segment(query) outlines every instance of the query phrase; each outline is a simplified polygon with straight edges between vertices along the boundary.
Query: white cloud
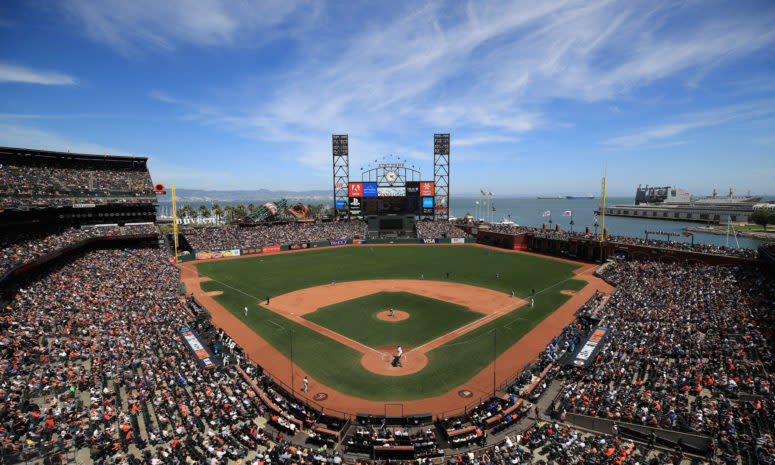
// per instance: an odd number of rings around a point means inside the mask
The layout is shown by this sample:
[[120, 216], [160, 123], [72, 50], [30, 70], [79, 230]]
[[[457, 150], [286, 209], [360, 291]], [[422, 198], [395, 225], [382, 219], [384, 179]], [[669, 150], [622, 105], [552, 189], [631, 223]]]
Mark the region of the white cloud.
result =
[[142, 53], [148, 51], [171, 51], [186, 43], [201, 46], [242, 46], [255, 37], [246, 34], [271, 28], [279, 24], [298, 7], [294, 1], [282, 0], [265, 0], [260, 2], [215, 0], [136, 0], [132, 1], [106, 0], [95, 2], [87, 0], [69, 0], [63, 5], [66, 13], [84, 29], [85, 34], [93, 40], [126, 54]]
[[[775, 113], [775, 101], [769, 100], [753, 104], [736, 105], [682, 115], [672, 122], [640, 129], [635, 133], [616, 137], [602, 142], [602, 144], [614, 149], [626, 149], [640, 147], [646, 144], [670, 138], [692, 130], [720, 125], [736, 121], [756, 119]], [[683, 144], [684, 141], [660, 144], [659, 147], [668, 147]]]
[[[521, 139], [523, 134], [548, 126], [563, 126], [552, 113], [552, 103], [562, 99], [585, 102], [610, 100], [662, 80], [690, 71], [707, 75], [714, 67], [768, 48], [775, 42], [775, 15], [771, 8], [753, 14], [741, 8], [717, 15], [701, 3], [676, 5], [672, 2], [567, 1], [470, 2], [462, 9], [459, 3], [395, 4], [392, 14], [376, 15], [361, 23], [364, 27], [343, 27], [333, 36], [313, 29], [294, 38], [302, 56], [293, 60], [295, 68], [275, 70], [270, 91], [252, 97], [248, 91], [239, 102], [222, 102], [196, 97], [180, 103], [180, 97], [161, 94], [155, 98], [184, 106], [186, 117], [249, 137], [294, 143], [303, 162], [313, 164], [327, 160], [329, 134], [340, 131], [358, 135], [365, 140], [384, 139], [384, 131], [401, 135], [462, 130], [491, 135], [492, 141]], [[691, 129], [696, 122], [680, 121], [609, 141], [609, 145], [628, 146], [668, 138]], [[461, 146], [485, 143], [470, 136], [455, 143]], [[234, 36], [232, 30], [222, 25], [221, 43]], [[336, 12], [327, 11], [320, 16], [337, 25]], [[423, 146], [406, 148], [425, 154]]]
[[66, 74], [54, 71], [42, 70], [36, 70], [22, 66], [0, 63], [0, 82], [16, 82], [47, 85], [73, 85], [77, 84], [77, 80], [73, 77]]

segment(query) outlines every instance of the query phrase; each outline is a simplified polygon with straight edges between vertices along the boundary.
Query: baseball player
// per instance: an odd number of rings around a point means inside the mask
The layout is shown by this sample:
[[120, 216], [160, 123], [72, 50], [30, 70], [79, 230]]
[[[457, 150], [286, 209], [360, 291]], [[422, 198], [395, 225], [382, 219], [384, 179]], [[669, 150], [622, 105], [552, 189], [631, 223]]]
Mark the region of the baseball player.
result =
[[309, 384], [307, 376], [305, 376], [303, 380], [303, 390], [305, 393], [308, 392], [308, 386]]
[[248, 308], [246, 305], [244, 308], [244, 316], [247, 317], [248, 313]]
[[395, 317], [394, 309], [392, 308], [390, 308], [390, 311], [389, 316], [392, 317], [390, 318]]

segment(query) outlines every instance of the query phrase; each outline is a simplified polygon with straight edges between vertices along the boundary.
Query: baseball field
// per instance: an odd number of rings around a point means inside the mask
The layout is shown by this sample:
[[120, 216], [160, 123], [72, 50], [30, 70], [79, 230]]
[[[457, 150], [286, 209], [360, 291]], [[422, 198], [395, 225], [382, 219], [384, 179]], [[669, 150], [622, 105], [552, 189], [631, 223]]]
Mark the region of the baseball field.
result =
[[[409, 401], [439, 396], [463, 385], [492, 364], [501, 355], [588, 284], [575, 277], [582, 265], [538, 256], [469, 245], [402, 246], [369, 246], [365, 245], [302, 251], [298, 253], [274, 254], [196, 263], [200, 290], [222, 306], [278, 353], [266, 349], [253, 357], [261, 364], [279, 366], [275, 356], [281, 354], [295, 372], [294, 388], [299, 390], [302, 374], [310, 377], [313, 391], [340, 392], [347, 397], [378, 401]], [[398, 345], [402, 345], [404, 367], [392, 367], [390, 363]], [[390, 317], [389, 309], [400, 313], [401, 317]], [[542, 346], [532, 348], [532, 358], [541, 350]], [[534, 307], [528, 304], [534, 291]]]

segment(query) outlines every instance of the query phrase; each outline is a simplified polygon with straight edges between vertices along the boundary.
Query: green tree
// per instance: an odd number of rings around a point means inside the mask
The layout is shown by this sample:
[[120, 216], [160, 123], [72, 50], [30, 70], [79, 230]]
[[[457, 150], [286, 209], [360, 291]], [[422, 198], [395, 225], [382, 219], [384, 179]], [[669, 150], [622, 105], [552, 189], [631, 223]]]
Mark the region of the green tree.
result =
[[236, 206], [235, 210], [235, 214], [236, 218], [241, 219], [248, 215], [248, 211], [244, 204], [241, 203]]
[[235, 209], [233, 206], [229, 205], [224, 208], [224, 213], [229, 220], [230, 222], [234, 220], [235, 213]]
[[206, 205], [202, 204], [198, 207], [198, 212], [200, 217], [205, 218], [209, 218], [211, 215], [210, 210]]
[[224, 212], [221, 206], [217, 203], [213, 203], [211, 207], [211, 210], [213, 214], [216, 218], [216, 223], [218, 223], [223, 215]]
[[759, 225], [763, 227], [766, 232], [767, 229], [767, 224], [775, 224], [775, 213], [764, 209], [758, 209], [754, 210], [750, 218], [754, 223]]
[[253, 203], [249, 203], [247, 207], [249, 213], [252, 213], [256, 211], [256, 208], [254, 204]]

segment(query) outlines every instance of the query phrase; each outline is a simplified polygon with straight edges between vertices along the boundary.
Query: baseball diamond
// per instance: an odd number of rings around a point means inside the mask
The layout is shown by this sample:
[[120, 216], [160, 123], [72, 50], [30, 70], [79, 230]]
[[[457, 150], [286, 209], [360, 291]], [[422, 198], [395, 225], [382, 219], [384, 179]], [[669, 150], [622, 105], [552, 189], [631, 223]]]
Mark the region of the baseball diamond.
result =
[[[597, 290], [607, 286], [592, 276], [587, 265], [479, 246], [408, 246], [353, 247], [275, 254], [262, 257], [207, 261], [181, 267], [188, 288], [209, 308], [217, 325], [222, 327], [273, 376], [289, 385], [295, 379], [293, 390], [300, 390], [300, 380], [306, 375], [330, 396], [321, 406], [349, 413], [384, 413], [384, 402], [403, 402], [404, 413], [435, 413], [461, 407], [469, 403], [456, 393], [461, 389], [470, 389], [476, 398], [493, 392], [493, 369], [498, 384], [531, 361], [559, 330], [573, 319], [573, 311]], [[382, 322], [375, 315], [393, 306], [409, 313], [412, 317], [399, 323]], [[407, 371], [389, 366], [393, 354], [384, 349], [401, 344], [407, 347], [402, 358], [410, 363]], [[534, 309], [523, 304], [533, 288], [538, 290]], [[413, 357], [428, 359], [419, 368], [412, 364]], [[270, 294], [272, 303], [267, 306], [262, 297]], [[250, 310], [246, 318], [242, 309], [246, 304]], [[575, 291], [573, 297], [561, 291]], [[416, 280], [420, 271], [425, 279]]]

